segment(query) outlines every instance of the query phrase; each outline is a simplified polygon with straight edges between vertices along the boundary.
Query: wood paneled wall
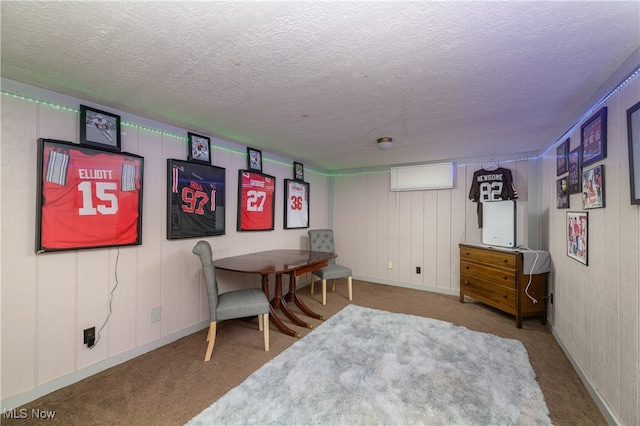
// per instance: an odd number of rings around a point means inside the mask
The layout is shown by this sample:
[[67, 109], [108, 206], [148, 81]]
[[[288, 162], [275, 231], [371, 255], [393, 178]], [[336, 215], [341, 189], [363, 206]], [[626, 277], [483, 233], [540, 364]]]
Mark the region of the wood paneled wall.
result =
[[[458, 244], [462, 242], [481, 242], [481, 231], [477, 222], [477, 204], [468, 198], [473, 173], [485, 166], [481, 163], [464, 164], [459, 162], [455, 167], [456, 175], [453, 189], [394, 192], [390, 192], [390, 177], [388, 171], [346, 174], [335, 177], [334, 202], [334, 231], [339, 237], [336, 242], [340, 262], [352, 268], [355, 277], [372, 281], [454, 294], [458, 292], [459, 261]], [[517, 244], [528, 246], [531, 217], [537, 220], [537, 216], [529, 214], [529, 199], [528, 184], [532, 167], [536, 171], [538, 159], [504, 160], [499, 165], [511, 170], [518, 191], [517, 212]], [[420, 267], [421, 273], [416, 273], [416, 267]]]

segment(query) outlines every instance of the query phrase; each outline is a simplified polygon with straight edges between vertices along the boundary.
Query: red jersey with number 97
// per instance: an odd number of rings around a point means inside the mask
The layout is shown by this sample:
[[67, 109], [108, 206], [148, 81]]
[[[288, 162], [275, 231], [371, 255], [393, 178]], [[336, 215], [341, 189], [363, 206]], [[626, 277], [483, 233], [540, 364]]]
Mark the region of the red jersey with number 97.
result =
[[139, 208], [142, 158], [122, 155], [116, 155], [88, 149], [54, 146], [45, 142], [43, 149], [42, 199], [41, 218], [41, 247], [46, 250], [133, 244], [139, 243]]

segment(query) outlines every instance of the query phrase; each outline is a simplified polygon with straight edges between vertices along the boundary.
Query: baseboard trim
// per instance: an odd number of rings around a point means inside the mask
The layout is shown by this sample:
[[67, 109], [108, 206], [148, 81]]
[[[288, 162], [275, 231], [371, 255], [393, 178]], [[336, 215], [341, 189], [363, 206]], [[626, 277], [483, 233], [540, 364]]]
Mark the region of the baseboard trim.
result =
[[386, 280], [363, 276], [354, 275], [352, 278], [355, 280], [360, 280], [374, 283], [407, 288], [432, 292], [456, 296], [460, 295], [459, 294], [459, 290], [455, 290], [415, 284], [398, 281]]
[[567, 346], [566, 346], [554, 327], [552, 322], [548, 321], [548, 325], [554, 337], [574, 368], [592, 398], [605, 418], [605, 419], [609, 425], [620, 425], [621, 423], [617, 419], [615, 415], [590, 380]]
[[0, 412], [4, 412], [7, 410], [12, 410], [46, 395], [106, 370], [110, 368], [133, 359], [139, 356], [152, 351], [208, 327], [210, 322], [207, 320], [156, 340], [140, 346], [118, 355], [104, 360], [100, 362], [29, 390], [29, 391], [5, 399], [0, 402]]

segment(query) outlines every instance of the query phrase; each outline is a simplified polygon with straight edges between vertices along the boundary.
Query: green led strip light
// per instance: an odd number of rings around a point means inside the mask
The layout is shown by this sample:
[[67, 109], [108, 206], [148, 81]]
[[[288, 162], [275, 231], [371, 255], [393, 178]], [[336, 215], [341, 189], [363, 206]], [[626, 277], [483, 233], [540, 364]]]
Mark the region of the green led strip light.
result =
[[[55, 109], [59, 109], [76, 113], [81, 113], [78, 109], [68, 107], [56, 104], [39, 99], [35, 99], [9, 92], [1, 91], [2, 94], [13, 98], [35, 103]], [[182, 136], [133, 123], [121, 120], [121, 125], [134, 128], [140, 130], [146, 131], [164, 136], [170, 137], [187, 142], [189, 138]], [[219, 146], [212, 144], [212, 148], [231, 153], [241, 155], [247, 157], [247, 153], [245, 152]], [[276, 160], [263, 157], [263, 160], [269, 162], [285, 166], [291, 166], [291, 164]], [[306, 170], [312, 172], [325, 176], [334, 176], [329, 173], [325, 173], [310, 169]]]

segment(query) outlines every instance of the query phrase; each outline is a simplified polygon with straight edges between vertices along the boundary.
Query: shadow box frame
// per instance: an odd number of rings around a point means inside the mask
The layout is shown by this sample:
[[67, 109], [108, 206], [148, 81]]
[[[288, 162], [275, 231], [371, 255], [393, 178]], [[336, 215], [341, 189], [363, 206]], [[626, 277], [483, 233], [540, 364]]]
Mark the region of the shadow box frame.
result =
[[559, 209], [566, 209], [570, 208], [570, 198], [569, 193], [568, 176], [557, 179], [556, 184], [556, 207]]
[[[104, 149], [119, 152], [121, 151], [121, 119], [119, 115], [100, 110], [84, 105], [80, 105], [80, 144]], [[105, 122], [106, 129], [101, 129], [98, 122], [103, 119]]]
[[568, 172], [568, 159], [570, 143], [570, 139], [568, 138], [558, 146], [556, 150], [556, 158], [557, 176], [560, 176]]
[[275, 209], [276, 187], [276, 178], [270, 175], [251, 170], [238, 170], [238, 194], [237, 217], [237, 231], [241, 232], [248, 231], [272, 231], [275, 227]]
[[576, 194], [581, 192], [581, 181], [580, 183], [581, 175], [582, 164], [581, 153], [582, 147], [578, 146], [569, 152], [568, 157], [568, 174], [569, 194]]
[[226, 168], [195, 162], [173, 159], [167, 159], [167, 221], [166, 238], [170, 240], [201, 237], [219, 236], [226, 234]]
[[630, 201], [632, 205], [640, 205], [640, 101], [627, 110], [627, 121], [628, 143], [629, 165], [630, 191]]
[[142, 210], [144, 170], [144, 158], [138, 155], [120, 152], [58, 140], [39, 138], [37, 150], [37, 173], [35, 253], [140, 245], [142, 241]]
[[188, 160], [189, 162], [207, 165], [211, 165], [211, 156], [210, 139], [211, 138], [190, 132], [188, 132]]
[[585, 209], [605, 208], [605, 186], [604, 165], [601, 164], [586, 170], [583, 169], [581, 181], [582, 181], [582, 208]]
[[285, 195], [284, 200], [284, 229], [302, 229], [309, 228], [310, 219], [309, 214], [309, 194], [310, 187], [309, 183], [299, 181], [295, 179], [284, 179], [284, 186]]
[[581, 140], [582, 154], [581, 163], [582, 167], [590, 165], [607, 157], [607, 107], [603, 107], [581, 126]]
[[588, 265], [588, 212], [575, 212], [567, 212], [566, 217], [567, 256], [585, 265]]

